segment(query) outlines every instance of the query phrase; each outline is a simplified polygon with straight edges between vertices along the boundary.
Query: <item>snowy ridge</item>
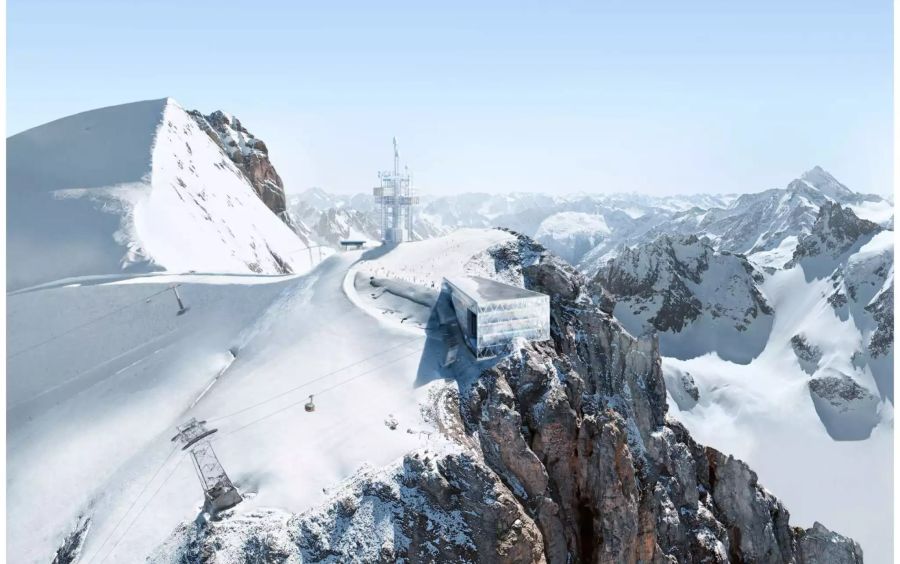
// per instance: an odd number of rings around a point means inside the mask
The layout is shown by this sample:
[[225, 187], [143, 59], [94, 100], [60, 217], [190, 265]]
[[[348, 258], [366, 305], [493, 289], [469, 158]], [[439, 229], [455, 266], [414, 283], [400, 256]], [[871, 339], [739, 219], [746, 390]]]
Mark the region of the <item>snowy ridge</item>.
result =
[[10, 290], [67, 277], [157, 270], [277, 274], [307, 271], [312, 265], [303, 252], [307, 245], [269, 211], [237, 166], [179, 105], [170, 98], [110, 107], [78, 114], [23, 132], [8, 139], [9, 259], [14, 266], [7, 281]]

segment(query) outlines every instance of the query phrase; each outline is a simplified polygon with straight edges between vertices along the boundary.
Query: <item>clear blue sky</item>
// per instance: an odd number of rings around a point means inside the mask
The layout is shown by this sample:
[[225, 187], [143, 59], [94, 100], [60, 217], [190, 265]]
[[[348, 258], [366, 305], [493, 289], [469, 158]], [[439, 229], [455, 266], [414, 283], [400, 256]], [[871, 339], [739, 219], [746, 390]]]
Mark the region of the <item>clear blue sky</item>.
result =
[[890, 193], [892, 169], [892, 8], [890, 0], [706, 2], [327, 2], [87, 1], [8, 0], [8, 135], [86, 109], [170, 95], [187, 108], [230, 111], [267, 143], [290, 192], [316, 186], [339, 192], [369, 191], [377, 169], [389, 167], [394, 134], [421, 190], [436, 193], [459, 191], [638, 191], [650, 193], [737, 192], [779, 187], [818, 163], [857, 191]]

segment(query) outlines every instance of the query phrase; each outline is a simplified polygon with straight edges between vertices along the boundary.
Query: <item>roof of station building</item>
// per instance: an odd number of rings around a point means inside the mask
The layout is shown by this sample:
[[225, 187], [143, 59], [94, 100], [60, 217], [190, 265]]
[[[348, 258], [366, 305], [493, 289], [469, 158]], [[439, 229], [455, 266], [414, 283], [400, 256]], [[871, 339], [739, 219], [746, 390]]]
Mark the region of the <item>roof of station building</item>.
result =
[[454, 289], [463, 293], [479, 304], [518, 299], [547, 297], [545, 294], [529, 290], [516, 286], [477, 276], [458, 276], [444, 278], [445, 282]]

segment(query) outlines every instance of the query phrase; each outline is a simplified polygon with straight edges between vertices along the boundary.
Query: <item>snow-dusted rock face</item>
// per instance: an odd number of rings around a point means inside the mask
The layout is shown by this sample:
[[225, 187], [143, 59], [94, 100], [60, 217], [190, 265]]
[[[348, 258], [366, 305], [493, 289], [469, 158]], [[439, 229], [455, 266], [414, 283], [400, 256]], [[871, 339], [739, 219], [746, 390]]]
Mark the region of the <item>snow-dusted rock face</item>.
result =
[[70, 116], [10, 137], [7, 144], [8, 265], [8, 289], [15, 289], [75, 276], [116, 274], [153, 270], [275, 274], [306, 271], [312, 264], [302, 251], [307, 246], [263, 204], [245, 174], [185, 110], [170, 98], [109, 107]]
[[281, 219], [290, 225], [290, 217], [287, 212], [283, 181], [275, 169], [268, 156], [268, 148], [262, 140], [257, 138], [245, 128], [237, 118], [218, 110], [208, 115], [204, 115], [195, 109], [189, 112], [197, 123], [221, 148], [246, 177], [266, 206]]
[[800, 334], [796, 334], [790, 340], [791, 346], [803, 370], [812, 375], [817, 370], [822, 357], [822, 349], [816, 345], [808, 343], [805, 337]]
[[[161, 549], [156, 561], [232, 562], [266, 558], [289, 561], [344, 562], [586, 562], [761, 562], [812, 563], [825, 554], [831, 563], [861, 563], [859, 545], [820, 526], [807, 530], [791, 527], [788, 510], [757, 482], [757, 475], [741, 461], [695, 442], [683, 426], [667, 417], [666, 391], [656, 340], [636, 340], [593, 301], [582, 275], [535, 243], [523, 237], [496, 246], [489, 253], [496, 279], [521, 280], [525, 287], [551, 295], [551, 342], [524, 344], [519, 351], [447, 388], [440, 401], [438, 429], [451, 444], [435, 451], [416, 451], [382, 470], [363, 470], [332, 493], [324, 505], [295, 516], [277, 513], [241, 516], [234, 522], [181, 525]], [[478, 256], [479, 268], [491, 263]]]
[[793, 257], [786, 267], [802, 269], [804, 277], [812, 284], [822, 281], [826, 290], [822, 295], [840, 320], [856, 328], [859, 343], [852, 352], [854, 366], [860, 369], [870, 369], [881, 396], [893, 398], [893, 287], [894, 279], [893, 254], [893, 231], [885, 230], [876, 224], [859, 218], [847, 207], [829, 203], [823, 206], [812, 232], [800, 240]]
[[880, 419], [876, 411], [880, 399], [847, 375], [837, 373], [817, 376], [809, 381], [810, 394], [820, 418], [833, 438], [837, 440], [859, 440], [867, 438]]
[[680, 410], [689, 410], [696, 405], [700, 398], [699, 390], [690, 372], [678, 369], [674, 367], [668, 367], [664, 373], [667, 390], [670, 395]]
[[723, 357], [740, 362], [748, 362], [763, 349], [772, 321], [772, 310], [758, 286], [764, 277], [744, 256], [722, 251], [716, 251], [709, 240], [695, 236], [670, 236], [662, 235], [652, 242], [625, 249], [598, 274], [596, 281], [615, 303], [615, 315], [631, 333], [639, 335], [651, 331], [659, 331], [664, 354], [681, 358], [689, 358], [715, 350]]
[[884, 356], [893, 350], [894, 340], [894, 307], [893, 276], [891, 276], [885, 289], [880, 292], [865, 308], [867, 312], [871, 313], [873, 318], [876, 323], [876, 327], [869, 338], [868, 349], [874, 357]]
[[[666, 418], [665, 388], [655, 341], [635, 340], [592, 302], [582, 278], [571, 269], [523, 239], [495, 252], [499, 270], [521, 270], [526, 287], [551, 295], [552, 345], [532, 344], [485, 373], [469, 388], [461, 391], [461, 408], [467, 431], [478, 438], [487, 463], [513, 488], [541, 528], [548, 562], [711, 561], [800, 561], [796, 545], [807, 533], [789, 527], [786, 509], [756, 483], [756, 476], [742, 462], [695, 443], [684, 429]], [[845, 551], [836, 561], [857, 561], [857, 545], [831, 536]]]
[[820, 209], [810, 233], [800, 238], [792, 259], [786, 266], [790, 267], [801, 262], [805, 258], [825, 256], [835, 259], [852, 248], [852, 246], [866, 242], [866, 238], [882, 230], [878, 225], [870, 221], [858, 218], [851, 209], [834, 202], [826, 202]]
[[495, 561], [518, 562], [544, 562], [542, 537], [535, 523], [510, 491], [480, 459], [457, 448], [434, 452], [425, 449], [411, 453], [395, 464], [381, 469], [364, 468], [330, 494], [325, 504], [299, 515], [292, 515], [277, 511], [262, 512], [216, 522], [184, 523], [150, 559], [153, 563], [190, 562], [368, 562], [376, 563], [449, 561], [456, 562], [480, 562], [480, 555], [492, 555]]

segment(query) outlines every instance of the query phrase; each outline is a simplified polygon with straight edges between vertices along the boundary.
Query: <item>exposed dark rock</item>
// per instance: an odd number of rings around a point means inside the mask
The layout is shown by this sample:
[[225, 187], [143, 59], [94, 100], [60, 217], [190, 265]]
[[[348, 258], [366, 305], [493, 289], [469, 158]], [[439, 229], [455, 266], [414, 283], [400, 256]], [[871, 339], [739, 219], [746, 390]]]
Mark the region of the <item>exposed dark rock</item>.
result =
[[869, 340], [868, 348], [873, 357], [877, 357], [886, 354], [893, 348], [894, 340], [894, 315], [893, 282], [888, 287], [876, 297], [874, 301], [865, 308], [871, 314], [877, 325]]
[[845, 374], [835, 373], [832, 375], [817, 376], [809, 381], [809, 389], [815, 408], [827, 431], [835, 440], [862, 440], [868, 438], [878, 421], [877, 409], [879, 398]]
[[797, 334], [792, 337], [790, 341], [793, 350], [799, 361], [801, 368], [809, 374], [813, 374], [816, 370], [822, 357], [822, 351], [818, 346], [809, 344], [803, 335]]
[[811, 257], [826, 254], [832, 257], [837, 257], [848, 250], [863, 237], [882, 231], [880, 226], [870, 221], [858, 218], [854, 212], [848, 207], [843, 207], [838, 203], [829, 201], [823, 204], [820, 209], [810, 234], [801, 237], [795, 250], [792, 259], [785, 265], [789, 268], [799, 263], [804, 257]]
[[256, 138], [243, 126], [239, 120], [221, 111], [216, 111], [208, 115], [204, 115], [196, 110], [188, 112], [203, 130], [230, 158], [247, 179], [265, 205], [287, 224], [293, 227], [290, 217], [287, 212], [283, 181], [275, 169], [269, 158], [268, 149], [264, 142]]
[[79, 559], [83, 545], [92, 522], [90, 517], [83, 515], [79, 518], [74, 528], [65, 538], [62, 544], [57, 550], [52, 562], [52, 564], [72, 564]]
[[[739, 331], [745, 331], [757, 317], [773, 314], [772, 310], [758, 286], [763, 280], [763, 275], [743, 255], [715, 250], [711, 242], [695, 235], [679, 236], [661, 235], [652, 241], [624, 249], [599, 272], [595, 280], [608, 301], [620, 304], [637, 318], [646, 319], [646, 325], [639, 328], [629, 326], [629, 330], [640, 333], [652, 330], [664, 332], [678, 333], [706, 312], [713, 318], [720, 318]], [[704, 282], [710, 269], [716, 269], [712, 282]]]

